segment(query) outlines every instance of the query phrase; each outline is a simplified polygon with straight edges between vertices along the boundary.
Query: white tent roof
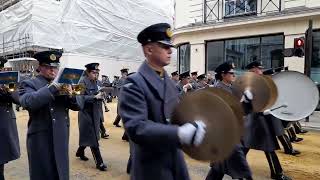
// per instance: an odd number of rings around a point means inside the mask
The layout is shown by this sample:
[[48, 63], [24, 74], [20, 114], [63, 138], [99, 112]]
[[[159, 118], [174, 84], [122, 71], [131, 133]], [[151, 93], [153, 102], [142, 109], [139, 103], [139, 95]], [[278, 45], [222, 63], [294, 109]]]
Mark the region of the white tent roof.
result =
[[73, 55], [78, 54], [81, 56], [102, 57], [107, 60], [129, 62], [141, 62], [144, 58], [142, 55], [141, 49], [136, 39], [137, 33], [149, 25], [161, 22], [165, 22], [173, 24], [174, 12], [174, 0], [163, 0], [159, 1], [147, 0], [67, 0], [60, 1], [48, 0], [22, 0], [22, 1], [8, 8], [0, 13], [0, 39], [4, 38], [4, 42], [7, 42], [18, 39], [25, 34], [31, 34], [31, 45], [59, 49], [63, 48], [65, 53], [69, 53]]

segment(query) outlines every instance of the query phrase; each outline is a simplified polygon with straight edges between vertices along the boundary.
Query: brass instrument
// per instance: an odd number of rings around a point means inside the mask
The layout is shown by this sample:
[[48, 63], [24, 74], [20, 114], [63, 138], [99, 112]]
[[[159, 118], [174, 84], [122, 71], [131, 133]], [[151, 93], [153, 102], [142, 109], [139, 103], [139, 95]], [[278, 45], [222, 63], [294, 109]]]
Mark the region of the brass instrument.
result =
[[[59, 71], [58, 76], [58, 83], [62, 84], [62, 85], [59, 90], [59, 95], [79, 95], [83, 94], [86, 88], [84, 84], [79, 83], [80, 80], [83, 74], [84, 70], [80, 69], [67, 68], [63, 68]], [[71, 85], [71, 90], [70, 88]]]
[[[17, 90], [18, 86], [19, 76], [19, 72], [17, 71], [4, 71], [0, 72], [0, 88], [10, 93], [11, 93]], [[12, 69], [7, 69], [10, 70]]]
[[[79, 95], [83, 94], [86, 88], [84, 84], [80, 83], [82, 84], [72, 84], [74, 85], [68, 84], [63, 84], [59, 90], [59, 95]], [[70, 85], [72, 89], [72, 90], [70, 94], [69, 89]]]
[[238, 78], [237, 78], [232, 87], [233, 91], [232, 94], [222, 89], [209, 87], [188, 93], [182, 97], [179, 103], [174, 110], [171, 118], [171, 122], [180, 126], [186, 123], [193, 122], [197, 120], [202, 120], [206, 125], [206, 133], [202, 143], [198, 147], [190, 146], [183, 146], [182, 148], [184, 152], [194, 159], [204, 161], [209, 161], [218, 162], [228, 158], [235, 146], [240, 143], [240, 140], [244, 132], [244, 114], [242, 104], [240, 103], [243, 93], [246, 89], [250, 89], [254, 97], [252, 101], [253, 107], [255, 112], [260, 112], [273, 106], [278, 96], [278, 90], [272, 79], [252, 73], [246, 73]]

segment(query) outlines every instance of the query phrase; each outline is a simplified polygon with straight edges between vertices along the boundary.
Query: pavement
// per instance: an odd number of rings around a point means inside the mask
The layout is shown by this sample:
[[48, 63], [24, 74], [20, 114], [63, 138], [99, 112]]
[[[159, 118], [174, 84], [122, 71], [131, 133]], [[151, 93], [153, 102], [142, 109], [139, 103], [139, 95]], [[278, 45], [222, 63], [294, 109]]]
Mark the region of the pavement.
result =
[[300, 121], [301, 124], [305, 129], [312, 130], [320, 131], [320, 111], [315, 111], [309, 118], [309, 123], [308, 121], [307, 123], [305, 119]]

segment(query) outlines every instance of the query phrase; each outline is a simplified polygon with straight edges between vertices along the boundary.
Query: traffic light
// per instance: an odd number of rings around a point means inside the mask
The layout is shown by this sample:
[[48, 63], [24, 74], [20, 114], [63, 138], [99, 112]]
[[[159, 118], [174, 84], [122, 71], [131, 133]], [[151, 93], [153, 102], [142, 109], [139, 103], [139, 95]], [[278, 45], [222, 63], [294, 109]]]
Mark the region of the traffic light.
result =
[[299, 37], [301, 38], [295, 38], [294, 41], [294, 56], [303, 57], [305, 53], [305, 38], [303, 37]]

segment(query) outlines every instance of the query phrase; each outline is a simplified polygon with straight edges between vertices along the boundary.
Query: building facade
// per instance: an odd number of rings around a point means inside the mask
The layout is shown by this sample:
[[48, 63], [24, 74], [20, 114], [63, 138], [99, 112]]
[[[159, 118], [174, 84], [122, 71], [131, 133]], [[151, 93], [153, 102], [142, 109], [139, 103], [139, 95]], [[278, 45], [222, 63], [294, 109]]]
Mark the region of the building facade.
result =
[[309, 26], [309, 21], [312, 20], [313, 30], [313, 45], [311, 69], [311, 76], [316, 82], [320, 82], [320, 50], [320, 0], [187, 0], [176, 0], [176, 17], [174, 38], [174, 42], [178, 47], [178, 68], [180, 72], [187, 70], [196, 71], [203, 73], [208, 73], [213, 72], [218, 65], [226, 61], [234, 61], [238, 72], [243, 71], [245, 66], [250, 62], [256, 60], [261, 61], [266, 68], [285, 66], [289, 66], [289, 69], [304, 72], [305, 61], [304, 57], [284, 57], [283, 53], [284, 49], [290, 48], [294, 48], [294, 39], [300, 37], [305, 37], [305, 33]]

